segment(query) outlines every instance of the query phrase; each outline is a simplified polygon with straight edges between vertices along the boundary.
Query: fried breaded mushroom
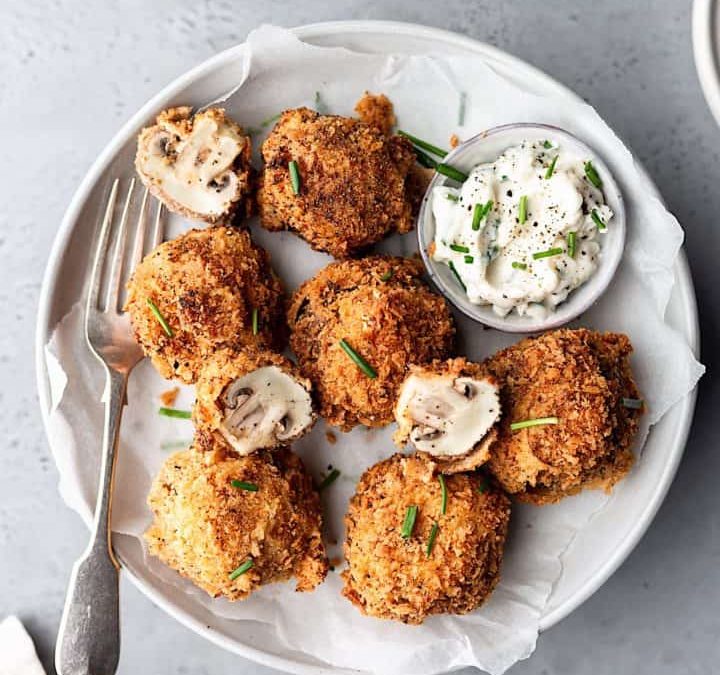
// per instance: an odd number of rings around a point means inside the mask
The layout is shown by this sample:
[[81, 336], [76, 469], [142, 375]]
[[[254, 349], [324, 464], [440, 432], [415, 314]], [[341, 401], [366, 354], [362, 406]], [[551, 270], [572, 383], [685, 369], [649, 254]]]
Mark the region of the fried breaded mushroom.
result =
[[292, 297], [288, 311], [288, 322], [291, 328], [290, 344], [298, 359], [301, 370], [312, 381], [319, 400], [320, 413], [331, 424], [347, 430], [358, 424], [375, 427], [391, 423], [398, 390], [410, 364], [421, 364], [447, 357], [452, 347], [455, 329], [446, 301], [440, 296], [431, 292], [421, 279], [422, 265], [419, 261], [394, 257], [370, 257], [331, 264], [301, 286]]
[[587, 488], [609, 489], [626, 475], [633, 463], [632, 444], [638, 430], [642, 404], [630, 367], [629, 358], [632, 348], [627, 335], [563, 329], [527, 339], [498, 353], [486, 365], [501, 383], [501, 398], [504, 414], [488, 467], [505, 490], [523, 501], [539, 504], [552, 503]]
[[290, 443], [309, 431], [315, 420], [310, 390], [311, 384], [288, 359], [272, 352], [250, 348], [243, 350], [224, 350], [214, 356], [204, 367], [196, 384], [196, 400], [193, 412], [193, 420], [197, 429], [219, 435], [237, 454], [246, 455], [260, 449], [273, 449]]
[[470, 362], [462, 357], [445, 361], [436, 361], [426, 366], [412, 366], [399, 391], [394, 413], [398, 428], [394, 436], [395, 443], [401, 448], [408, 442], [418, 451], [430, 455], [444, 474], [473, 470], [488, 461], [491, 446], [497, 435], [495, 425], [500, 417], [499, 391], [496, 381], [482, 365]]
[[190, 449], [176, 453], [168, 458], [153, 483], [148, 500], [155, 517], [145, 536], [149, 552], [214, 597], [223, 596], [232, 601], [242, 599], [262, 585], [295, 577], [297, 591], [311, 591], [325, 579], [328, 565], [321, 534], [321, 516], [318, 496], [299, 458], [286, 448], [273, 453], [261, 452], [245, 457], [230, 456], [210, 437], [204, 437]]
[[169, 210], [189, 218], [212, 224], [228, 224], [241, 206], [243, 211], [249, 202], [251, 167], [251, 141], [241, 127], [227, 117], [222, 108], [211, 108], [193, 115], [191, 107], [177, 107], [160, 112], [154, 125], [144, 129], [139, 133], [135, 165], [142, 182]]
[[414, 153], [411, 145], [406, 139], [396, 136], [388, 138], [377, 128], [355, 119], [321, 114], [306, 108], [301, 108], [284, 112], [261, 148], [265, 165], [258, 197], [262, 225], [269, 230], [293, 229], [314, 248], [340, 258], [347, 257], [379, 241], [392, 232], [407, 233], [412, 227], [412, 214], [405, 184], [408, 172], [414, 161]]
[[136, 339], [161, 375], [191, 383], [195, 381], [205, 361], [219, 349], [259, 345], [279, 349], [283, 347], [287, 333], [284, 317], [284, 301], [281, 283], [271, 268], [268, 254], [252, 242], [248, 232], [226, 227], [214, 227], [202, 230], [192, 230], [175, 239], [162, 244], [144, 258], [134, 272], [129, 282], [126, 309], [130, 314]]
[[345, 554], [348, 566], [343, 575], [344, 585], [343, 594], [366, 615], [420, 625], [429, 615], [446, 613], [465, 614], [478, 608], [490, 595], [498, 583], [510, 513], [510, 502], [502, 492], [496, 489], [480, 474], [457, 474], [439, 477], [433, 462], [424, 455], [404, 456], [398, 454], [369, 468], [361, 478], [345, 519], [346, 531]]

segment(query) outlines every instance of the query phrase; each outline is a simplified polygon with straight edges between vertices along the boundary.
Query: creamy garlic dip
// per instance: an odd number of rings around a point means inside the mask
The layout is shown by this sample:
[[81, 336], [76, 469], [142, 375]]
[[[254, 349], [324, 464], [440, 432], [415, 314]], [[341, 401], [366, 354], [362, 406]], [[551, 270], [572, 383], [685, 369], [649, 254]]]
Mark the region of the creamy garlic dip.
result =
[[592, 163], [551, 141], [524, 142], [506, 151], [493, 162], [476, 166], [460, 189], [440, 186], [433, 189], [432, 210], [436, 225], [433, 259], [448, 264], [462, 283], [470, 302], [493, 307], [495, 313], [503, 317], [513, 310], [518, 314], [542, 318], [567, 299], [570, 292], [588, 280], [597, 268], [601, 236], [611, 224], [613, 213], [605, 203], [600, 179]]

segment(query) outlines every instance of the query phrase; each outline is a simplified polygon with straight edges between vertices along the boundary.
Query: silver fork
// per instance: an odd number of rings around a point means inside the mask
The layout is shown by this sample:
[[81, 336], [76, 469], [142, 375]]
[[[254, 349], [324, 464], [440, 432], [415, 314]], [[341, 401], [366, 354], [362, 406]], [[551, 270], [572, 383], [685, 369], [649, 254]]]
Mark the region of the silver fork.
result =
[[[91, 537], [88, 547], [74, 565], [69, 584], [55, 652], [55, 664], [59, 675], [110, 675], [116, 672], [120, 649], [119, 612], [119, 565], [112, 548], [110, 521], [114, 474], [121, 418], [126, 399], [127, 382], [130, 372], [143, 357], [142, 351], [132, 337], [129, 319], [122, 310], [121, 295], [127, 264], [128, 222], [139, 192], [135, 187], [135, 178], [130, 181], [119, 221], [115, 218], [120, 182], [117, 178], [112, 185], [101, 223], [93, 264], [85, 314], [85, 336], [90, 350], [103, 365], [106, 377], [104, 426], [99, 485]], [[144, 248], [149, 197], [146, 189], [142, 195], [134, 235], [134, 244], [129, 266], [132, 270], [141, 259]], [[161, 208], [158, 204], [151, 241], [153, 248], [162, 240]]]

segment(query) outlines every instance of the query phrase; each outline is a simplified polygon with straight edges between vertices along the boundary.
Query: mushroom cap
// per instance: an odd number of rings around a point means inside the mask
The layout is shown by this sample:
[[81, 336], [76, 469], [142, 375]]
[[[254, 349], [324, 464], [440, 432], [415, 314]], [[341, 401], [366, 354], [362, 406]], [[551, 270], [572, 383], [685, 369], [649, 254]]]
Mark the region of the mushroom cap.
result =
[[211, 108], [193, 115], [191, 107], [177, 107], [161, 112], [153, 125], [144, 129], [139, 133], [135, 165], [142, 182], [169, 210], [189, 218], [212, 224], [229, 223], [239, 207], [249, 197], [251, 172], [251, 142], [240, 127], [226, 116], [222, 108]]

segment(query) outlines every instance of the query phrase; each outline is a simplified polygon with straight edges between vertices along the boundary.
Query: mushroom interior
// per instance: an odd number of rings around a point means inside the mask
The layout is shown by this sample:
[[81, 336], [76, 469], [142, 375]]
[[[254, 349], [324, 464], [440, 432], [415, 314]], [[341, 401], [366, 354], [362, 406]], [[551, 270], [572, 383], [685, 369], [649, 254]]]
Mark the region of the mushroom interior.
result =
[[262, 448], [273, 448], [289, 442], [304, 432], [314, 422], [310, 392], [290, 375], [277, 366], [265, 366], [233, 381], [226, 387], [222, 396], [224, 418], [220, 431], [226, 439], [237, 452], [244, 455]]
[[469, 453], [489, 432], [500, 417], [500, 405], [497, 387], [491, 380], [433, 374], [411, 374], [402, 385], [395, 411], [400, 437], [411, 442], [417, 450], [441, 457], [456, 457]]
[[138, 167], [170, 200], [198, 214], [220, 215], [226, 212], [233, 201], [238, 198], [240, 187], [238, 177], [233, 170], [233, 164], [244, 148], [247, 139], [239, 133], [236, 127], [226, 122], [223, 115], [211, 110], [193, 116], [189, 133], [169, 120], [162, 120], [144, 136], [146, 144], [139, 158]]

